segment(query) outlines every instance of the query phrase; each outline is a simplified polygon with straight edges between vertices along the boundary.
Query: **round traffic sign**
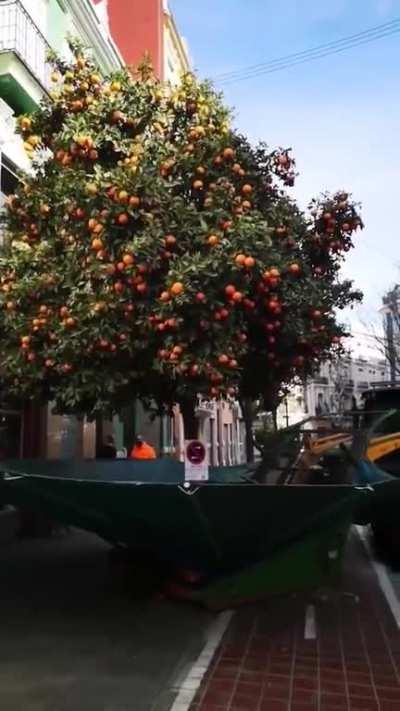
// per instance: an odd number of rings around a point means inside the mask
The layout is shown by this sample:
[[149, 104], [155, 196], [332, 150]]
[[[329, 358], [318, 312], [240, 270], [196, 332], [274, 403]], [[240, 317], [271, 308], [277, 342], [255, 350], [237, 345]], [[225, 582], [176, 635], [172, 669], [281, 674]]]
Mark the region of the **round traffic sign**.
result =
[[205, 460], [206, 456], [206, 450], [202, 442], [194, 440], [189, 442], [186, 449], [186, 456], [190, 463], [194, 465], [198, 465], [202, 464]]

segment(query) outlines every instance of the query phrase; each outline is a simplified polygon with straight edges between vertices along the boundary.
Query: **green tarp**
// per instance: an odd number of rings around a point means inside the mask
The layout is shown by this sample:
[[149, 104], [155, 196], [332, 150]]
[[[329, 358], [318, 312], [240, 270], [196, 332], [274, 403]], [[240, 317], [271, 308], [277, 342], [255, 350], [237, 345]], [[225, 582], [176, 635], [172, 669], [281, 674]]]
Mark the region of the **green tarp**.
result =
[[348, 486], [273, 486], [243, 483], [216, 483], [239, 478], [245, 468], [229, 468], [210, 472], [214, 483], [192, 485], [186, 490], [183, 483], [183, 466], [172, 460], [139, 463], [122, 461], [86, 462], [43, 462], [36, 460], [1, 463], [0, 469], [5, 475], [0, 482], [0, 497], [3, 502], [31, 509], [63, 522], [96, 532], [107, 540], [137, 548], [174, 563], [193, 566], [206, 570], [232, 570], [263, 559], [281, 547], [294, 542], [307, 534], [330, 525], [338, 518], [351, 514], [364, 492]]
[[[103, 459], [74, 460], [70, 459], [50, 460], [29, 459], [0, 461], [0, 471], [13, 472], [19, 474], [34, 475], [55, 478], [65, 478], [89, 481], [163, 483], [184, 484], [184, 464], [174, 459], [163, 458], [155, 460], [141, 461], [118, 459], [111, 460]], [[245, 464], [240, 466], [209, 467], [210, 483], [217, 482], [221, 483], [246, 481], [250, 475], [249, 466]]]

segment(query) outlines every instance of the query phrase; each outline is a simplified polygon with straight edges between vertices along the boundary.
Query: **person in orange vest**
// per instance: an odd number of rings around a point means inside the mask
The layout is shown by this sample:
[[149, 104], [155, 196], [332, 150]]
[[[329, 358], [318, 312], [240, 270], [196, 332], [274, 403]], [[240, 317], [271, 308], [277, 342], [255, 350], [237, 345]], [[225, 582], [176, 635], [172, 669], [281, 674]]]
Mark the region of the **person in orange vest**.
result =
[[154, 448], [143, 440], [143, 437], [140, 435], [136, 435], [135, 442], [130, 454], [130, 459], [141, 460], [147, 460], [156, 459], [156, 453]]

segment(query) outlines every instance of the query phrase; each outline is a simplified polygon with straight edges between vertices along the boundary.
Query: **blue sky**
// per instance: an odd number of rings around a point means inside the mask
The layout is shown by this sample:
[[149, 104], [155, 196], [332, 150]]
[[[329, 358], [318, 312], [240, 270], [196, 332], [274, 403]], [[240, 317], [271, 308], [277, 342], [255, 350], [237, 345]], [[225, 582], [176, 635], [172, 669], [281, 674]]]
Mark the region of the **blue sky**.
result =
[[[349, 189], [362, 204], [366, 228], [357, 239], [357, 246], [343, 270], [365, 293], [364, 305], [357, 311], [357, 319], [364, 323], [375, 320], [382, 294], [393, 282], [400, 279], [400, 222], [397, 210], [400, 201], [400, 33], [385, 39], [286, 70], [236, 83], [224, 88], [227, 103], [234, 108], [236, 125], [253, 140], [263, 139], [272, 146], [289, 146], [293, 148], [300, 174], [295, 192], [302, 205], [306, 205], [310, 197], [324, 190]], [[400, 17], [400, 0], [271, 0], [168, 0], [180, 30], [188, 41], [194, 65], [200, 76], [210, 77], [303, 50], [353, 34]]]

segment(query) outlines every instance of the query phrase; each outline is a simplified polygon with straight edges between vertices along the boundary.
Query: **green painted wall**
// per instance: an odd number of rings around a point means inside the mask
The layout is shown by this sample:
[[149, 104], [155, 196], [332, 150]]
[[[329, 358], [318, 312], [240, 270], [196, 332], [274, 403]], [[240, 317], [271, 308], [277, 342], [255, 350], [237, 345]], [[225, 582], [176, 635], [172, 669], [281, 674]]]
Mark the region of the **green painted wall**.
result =
[[17, 115], [23, 113], [33, 111], [39, 102], [42, 94], [38, 88], [33, 92], [33, 81], [31, 76], [16, 56], [11, 51], [0, 55], [0, 97], [8, 103], [13, 109]]
[[68, 30], [68, 17], [61, 4], [58, 0], [50, 0], [48, 10], [48, 24], [46, 37], [51, 47], [57, 51], [61, 51], [65, 42], [65, 36]]

